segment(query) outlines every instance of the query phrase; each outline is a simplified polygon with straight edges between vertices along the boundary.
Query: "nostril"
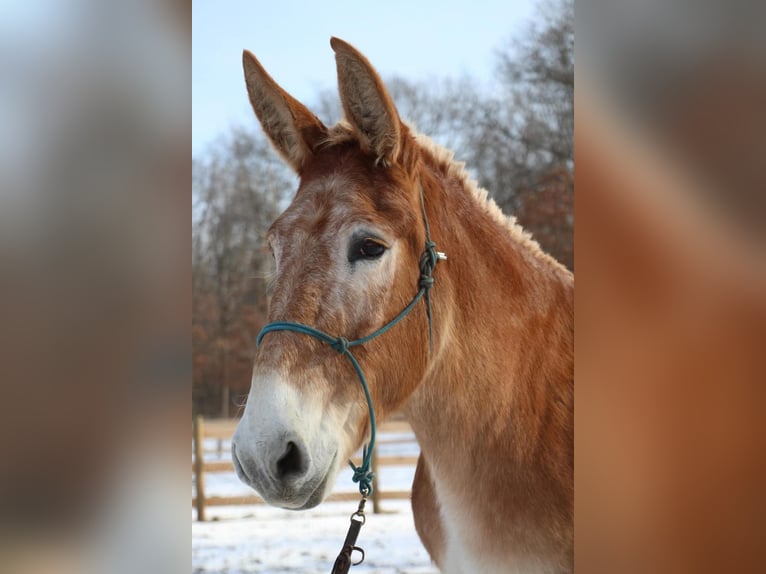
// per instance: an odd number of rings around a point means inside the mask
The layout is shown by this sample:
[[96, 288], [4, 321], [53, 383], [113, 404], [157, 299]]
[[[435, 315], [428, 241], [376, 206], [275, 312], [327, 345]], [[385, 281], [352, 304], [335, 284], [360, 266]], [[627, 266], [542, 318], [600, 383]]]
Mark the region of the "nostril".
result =
[[305, 460], [298, 445], [293, 441], [289, 441], [284, 452], [277, 462], [276, 467], [276, 471], [277, 478], [281, 480], [293, 476], [299, 476], [305, 473]]

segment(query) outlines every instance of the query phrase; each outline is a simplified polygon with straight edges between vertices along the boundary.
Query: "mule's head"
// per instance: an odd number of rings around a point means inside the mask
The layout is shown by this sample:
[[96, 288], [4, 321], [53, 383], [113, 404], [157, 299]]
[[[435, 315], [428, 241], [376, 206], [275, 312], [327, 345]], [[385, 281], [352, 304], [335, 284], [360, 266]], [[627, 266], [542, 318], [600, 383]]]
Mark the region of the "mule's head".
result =
[[[279, 153], [301, 178], [293, 203], [273, 224], [267, 237], [276, 261], [276, 276], [268, 320], [299, 322], [351, 341], [373, 332], [398, 314], [418, 291], [418, 261], [425, 239], [418, 189], [419, 150], [378, 76], [365, 57], [343, 41], [331, 39], [338, 67], [339, 89], [346, 120], [331, 129], [324, 126], [310, 111], [280, 88], [248, 51], [243, 54], [248, 95], [262, 126]], [[233, 457], [238, 476], [260, 493], [269, 504], [302, 510], [319, 504], [332, 488], [339, 469], [368, 436], [370, 428], [363, 390], [350, 362], [325, 343], [296, 332], [279, 331], [266, 334], [258, 348], [248, 403], [233, 440]], [[424, 373], [428, 351], [427, 326], [424, 308], [420, 305], [392, 331], [353, 350], [367, 378], [376, 412], [380, 418], [400, 406], [412, 392]]]

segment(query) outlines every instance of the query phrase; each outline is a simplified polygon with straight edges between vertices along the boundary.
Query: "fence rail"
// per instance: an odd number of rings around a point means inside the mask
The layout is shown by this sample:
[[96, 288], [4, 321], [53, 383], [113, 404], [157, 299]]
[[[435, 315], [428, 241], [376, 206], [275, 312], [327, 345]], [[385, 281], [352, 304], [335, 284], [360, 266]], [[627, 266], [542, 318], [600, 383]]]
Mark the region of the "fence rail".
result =
[[[206, 419], [196, 416], [193, 425], [193, 452], [192, 469], [196, 492], [191, 504], [196, 508], [198, 521], [206, 521], [205, 508], [215, 506], [264, 504], [263, 499], [255, 495], [233, 496], [207, 496], [205, 490], [205, 475], [209, 473], [234, 472], [233, 462], [227, 460], [205, 461], [205, 439], [218, 439], [220, 448], [221, 441], [230, 440], [237, 425], [237, 419]], [[378, 437], [372, 462], [374, 474], [378, 477], [381, 467], [415, 467], [419, 456], [395, 455], [380, 456], [377, 451], [379, 445], [404, 444], [417, 444], [411, 428], [406, 421], [394, 419], [378, 427]], [[378, 487], [376, 478], [373, 484], [373, 512], [380, 512], [380, 499], [395, 500], [405, 500], [410, 498], [411, 490], [382, 490]], [[328, 496], [327, 501], [355, 501], [360, 496], [355, 492], [333, 492]], [[386, 434], [408, 434], [408, 437], [387, 437]]]

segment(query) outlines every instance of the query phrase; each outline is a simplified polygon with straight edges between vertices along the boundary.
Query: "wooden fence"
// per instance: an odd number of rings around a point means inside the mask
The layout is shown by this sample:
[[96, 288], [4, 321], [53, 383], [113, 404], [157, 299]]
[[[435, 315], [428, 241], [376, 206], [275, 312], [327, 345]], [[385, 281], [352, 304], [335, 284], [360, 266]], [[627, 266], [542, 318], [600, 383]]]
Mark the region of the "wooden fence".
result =
[[[229, 460], [205, 461], [205, 439], [214, 439], [218, 441], [219, 449], [222, 441], [231, 439], [237, 424], [238, 419], [205, 419], [198, 415], [193, 422], [193, 454], [192, 469], [196, 494], [192, 500], [192, 505], [196, 508], [198, 521], [205, 521], [205, 507], [217, 506], [263, 504], [263, 499], [256, 495], [235, 496], [231, 497], [205, 496], [205, 475], [209, 473], [226, 472], [234, 472], [233, 463]], [[393, 456], [378, 456], [378, 447], [382, 445], [408, 443], [417, 444], [411, 428], [407, 422], [396, 418], [378, 426], [377, 433], [376, 447], [373, 453], [372, 467], [376, 477], [373, 482], [373, 492], [372, 496], [373, 512], [380, 512], [380, 499], [396, 500], [409, 499], [411, 494], [410, 490], [380, 490], [377, 479], [382, 467], [407, 466], [414, 467], [417, 463], [418, 456], [397, 455]], [[359, 496], [357, 492], [333, 492], [328, 496], [327, 501], [357, 501]], [[387, 437], [392, 433], [409, 435], [406, 437]]]

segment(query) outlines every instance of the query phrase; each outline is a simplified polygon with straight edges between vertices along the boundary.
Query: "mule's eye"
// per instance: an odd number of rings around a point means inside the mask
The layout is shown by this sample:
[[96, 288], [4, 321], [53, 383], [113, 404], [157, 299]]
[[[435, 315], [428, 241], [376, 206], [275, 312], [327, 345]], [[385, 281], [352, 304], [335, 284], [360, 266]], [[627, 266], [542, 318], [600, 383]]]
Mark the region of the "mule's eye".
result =
[[379, 240], [371, 238], [364, 238], [352, 243], [348, 258], [350, 263], [352, 263], [358, 260], [371, 260], [378, 259], [386, 251], [387, 246]]

